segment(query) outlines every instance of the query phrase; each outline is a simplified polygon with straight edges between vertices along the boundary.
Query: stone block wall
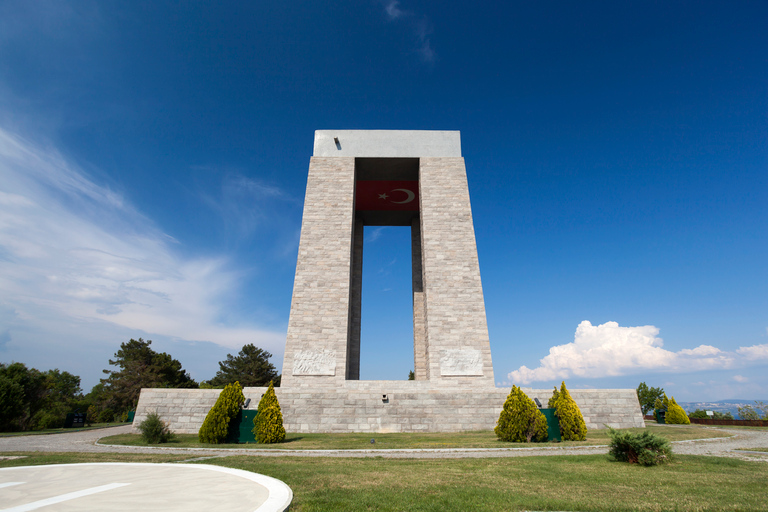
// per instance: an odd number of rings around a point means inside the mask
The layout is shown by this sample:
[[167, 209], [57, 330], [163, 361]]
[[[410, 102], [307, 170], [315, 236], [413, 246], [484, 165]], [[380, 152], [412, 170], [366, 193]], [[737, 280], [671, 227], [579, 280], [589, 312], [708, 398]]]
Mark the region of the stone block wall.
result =
[[[275, 389], [283, 413], [285, 429], [289, 432], [453, 432], [493, 429], [509, 390], [500, 388], [480, 389], [431, 387], [428, 381], [349, 381], [337, 389]], [[157, 411], [176, 433], [197, 433], [206, 415], [217, 399], [219, 390], [159, 389], [142, 389], [134, 421], [134, 430], [150, 411]], [[569, 390], [579, 406], [589, 429], [643, 427], [644, 423], [635, 390]], [[244, 388], [244, 395], [252, 400], [249, 408], [255, 409], [266, 388]], [[532, 398], [537, 397], [545, 405], [551, 394], [551, 390], [522, 389]]]

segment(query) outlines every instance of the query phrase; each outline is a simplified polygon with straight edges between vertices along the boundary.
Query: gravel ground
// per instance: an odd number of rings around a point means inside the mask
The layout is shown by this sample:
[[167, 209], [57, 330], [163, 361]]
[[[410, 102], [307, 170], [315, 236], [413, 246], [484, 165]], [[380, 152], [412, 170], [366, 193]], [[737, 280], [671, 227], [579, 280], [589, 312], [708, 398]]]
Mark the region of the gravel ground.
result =
[[[478, 449], [436, 449], [422, 450], [414, 449], [392, 450], [309, 450], [305, 451], [285, 450], [182, 448], [158, 447], [134, 447], [97, 444], [98, 438], [131, 432], [131, 425], [103, 429], [59, 434], [9, 437], [0, 438], [0, 452], [28, 452], [33, 451], [50, 452], [121, 453], [152, 453], [187, 454], [195, 458], [231, 456], [231, 455], [359, 457], [412, 458], [480, 458], [546, 455], [602, 454], [608, 451], [606, 446], [591, 446], [569, 447], [548, 446]], [[680, 454], [710, 455], [768, 462], [768, 453], [738, 451], [768, 447], [768, 431], [720, 428], [714, 429], [731, 433], [732, 437], [673, 442], [673, 453]]]

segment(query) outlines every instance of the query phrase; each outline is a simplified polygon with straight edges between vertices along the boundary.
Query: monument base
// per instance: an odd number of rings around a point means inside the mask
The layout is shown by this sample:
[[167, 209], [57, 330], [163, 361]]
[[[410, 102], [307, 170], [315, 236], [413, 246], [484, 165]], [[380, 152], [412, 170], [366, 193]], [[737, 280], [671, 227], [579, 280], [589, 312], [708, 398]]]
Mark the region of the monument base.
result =
[[[451, 432], [492, 430], [495, 426], [504, 402], [510, 390], [506, 388], [469, 389], [463, 388], [437, 387], [428, 381], [346, 381], [343, 387], [330, 389], [289, 388], [274, 388], [281, 407], [286, 431], [290, 433], [395, 432]], [[134, 432], [149, 412], [155, 411], [169, 424], [171, 430], [177, 433], [197, 433], [208, 412], [214, 404], [221, 390], [173, 389], [142, 389], [133, 425]], [[568, 390], [582, 411], [588, 429], [645, 427], [635, 389], [583, 390]], [[266, 387], [249, 387], [243, 389], [246, 399], [251, 398], [249, 409], [255, 409]], [[544, 407], [553, 392], [549, 390], [521, 388], [530, 398], [538, 398]]]

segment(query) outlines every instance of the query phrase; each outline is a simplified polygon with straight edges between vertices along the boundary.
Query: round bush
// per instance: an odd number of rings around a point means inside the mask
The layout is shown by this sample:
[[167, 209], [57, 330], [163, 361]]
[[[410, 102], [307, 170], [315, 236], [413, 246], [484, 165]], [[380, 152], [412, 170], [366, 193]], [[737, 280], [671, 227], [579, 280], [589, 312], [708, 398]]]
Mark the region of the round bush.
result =
[[155, 412], [150, 412], [147, 416], [145, 420], [138, 425], [139, 430], [143, 439], [149, 444], [156, 444], [165, 443], [173, 439], [175, 436], [170, 430], [168, 424], [162, 420], [160, 416]]
[[615, 460], [623, 462], [636, 463], [646, 466], [651, 466], [665, 463], [671, 459], [672, 453], [669, 443], [665, 438], [656, 435], [648, 431], [637, 434], [626, 431], [619, 431], [609, 428], [611, 439], [609, 447], [609, 453]]

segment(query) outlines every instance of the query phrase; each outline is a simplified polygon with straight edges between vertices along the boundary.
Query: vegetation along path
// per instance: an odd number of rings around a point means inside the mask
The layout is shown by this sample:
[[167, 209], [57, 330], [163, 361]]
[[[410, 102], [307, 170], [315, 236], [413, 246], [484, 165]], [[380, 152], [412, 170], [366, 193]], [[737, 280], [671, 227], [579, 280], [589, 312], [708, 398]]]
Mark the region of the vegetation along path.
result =
[[[21, 452], [30, 451], [53, 452], [147, 453], [190, 454], [196, 457], [242, 455], [275, 456], [336, 457], [434, 458], [477, 458], [555, 455], [596, 454], [607, 453], [607, 446], [593, 445], [560, 447], [556, 445], [517, 445], [501, 448], [359, 450], [284, 450], [249, 448], [245, 449], [190, 448], [104, 445], [97, 443], [100, 438], [117, 434], [130, 433], [131, 425], [110, 428], [40, 436], [20, 436], [0, 438], [0, 452]], [[748, 452], [752, 449], [768, 448], [768, 429], [757, 430], [737, 429], [710, 429], [728, 432], [731, 436], [725, 437], [673, 442], [674, 454], [709, 455], [768, 461], [768, 453]]]

